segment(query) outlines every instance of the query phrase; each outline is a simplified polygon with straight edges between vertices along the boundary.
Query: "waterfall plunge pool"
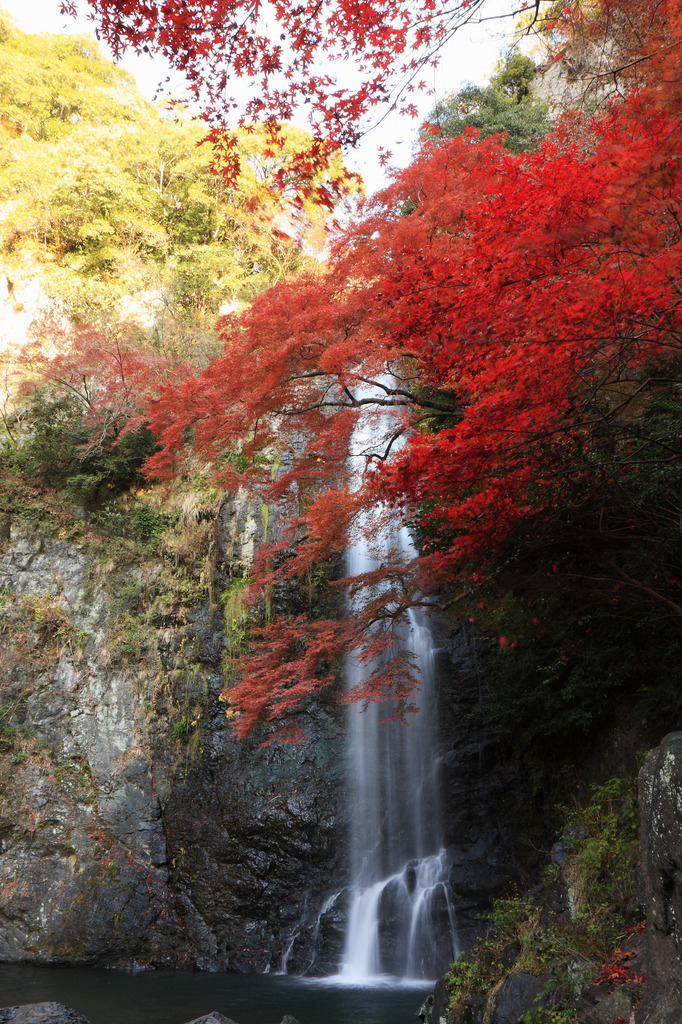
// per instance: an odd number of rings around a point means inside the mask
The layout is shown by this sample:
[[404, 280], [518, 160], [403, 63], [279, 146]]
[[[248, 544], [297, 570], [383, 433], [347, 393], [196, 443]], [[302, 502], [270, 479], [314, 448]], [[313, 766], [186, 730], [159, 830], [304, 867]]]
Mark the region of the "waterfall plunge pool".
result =
[[286, 1013], [305, 1024], [416, 1024], [416, 1012], [432, 987], [432, 983], [417, 984], [388, 978], [369, 987], [334, 983], [339, 979], [303, 979], [289, 976], [218, 974], [165, 971], [130, 972], [100, 969], [0, 964], [0, 1006], [55, 1000], [79, 1011], [94, 1024], [182, 1024], [215, 1010], [241, 1024], [279, 1024]]

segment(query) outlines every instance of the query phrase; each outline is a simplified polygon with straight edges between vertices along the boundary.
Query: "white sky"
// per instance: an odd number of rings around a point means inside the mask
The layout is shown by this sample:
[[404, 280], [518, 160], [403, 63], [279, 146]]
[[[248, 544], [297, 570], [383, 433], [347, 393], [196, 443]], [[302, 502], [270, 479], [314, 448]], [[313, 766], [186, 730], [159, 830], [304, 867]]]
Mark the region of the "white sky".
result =
[[[419, 108], [419, 117], [415, 119], [402, 117], [395, 113], [388, 115], [379, 127], [366, 134], [356, 150], [346, 154], [346, 165], [361, 172], [370, 193], [386, 184], [386, 174], [379, 164], [379, 146], [393, 153], [391, 163], [397, 166], [405, 166], [409, 161], [419, 124], [433, 107], [436, 99], [456, 90], [468, 80], [479, 85], [487, 79], [501, 50], [509, 43], [512, 23], [509, 18], [461, 29], [444, 51], [439, 67], [432, 72], [428, 86], [434, 90], [435, 96], [419, 95], [411, 98]], [[59, 13], [60, 0], [0, 0], [0, 7], [8, 11], [20, 29], [27, 32], [82, 33], [93, 35], [92, 24], [85, 16], [73, 19]], [[171, 72], [163, 59], [129, 53], [119, 63], [133, 74], [141, 91], [147, 98], [152, 99], [158, 84]], [[172, 82], [176, 96], [182, 92], [182, 77], [173, 73]], [[491, 11], [509, 9], [504, 0], [491, 0]], [[80, 0], [80, 8], [84, 11], [87, 7], [85, 0]]]

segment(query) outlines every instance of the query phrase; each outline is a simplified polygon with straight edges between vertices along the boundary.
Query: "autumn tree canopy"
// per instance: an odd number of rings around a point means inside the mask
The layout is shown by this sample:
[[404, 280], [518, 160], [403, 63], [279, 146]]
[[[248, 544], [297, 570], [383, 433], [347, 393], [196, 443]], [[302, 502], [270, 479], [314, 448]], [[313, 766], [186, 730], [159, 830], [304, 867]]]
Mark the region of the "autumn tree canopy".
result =
[[[235, 0], [61, 0], [61, 10], [67, 14], [88, 9], [99, 33], [118, 54], [131, 47], [135, 52], [162, 53], [186, 78], [192, 95], [215, 131], [216, 141], [225, 124], [265, 122], [274, 127], [304, 110], [316, 140], [317, 150], [309, 155], [322, 157], [328, 148], [355, 143], [367, 127], [366, 115], [377, 107], [380, 116], [389, 107], [416, 114], [411, 95], [425, 86], [425, 75], [438, 60], [441, 49], [464, 24], [484, 19], [522, 16], [523, 30], [541, 35], [545, 59], [562, 57], [568, 36], [594, 39], [595, 30], [607, 28], [610, 41], [593, 63], [598, 74], [611, 74], [621, 66], [621, 34], [626, 46], [642, 35], [647, 16], [640, 17], [640, 4], [585, 0], [564, 4], [524, 0], [501, 11], [487, 0], [458, 0], [453, 4], [439, 4], [431, 0], [336, 0], [323, 4], [305, 0], [297, 5], [277, 0], [264, 5]], [[250, 90], [245, 104], [236, 98], [235, 79], [244, 79]]]
[[[394, 696], [398, 712], [410, 710], [415, 682], [405, 661], [388, 656], [409, 606], [463, 607], [475, 618], [480, 587], [522, 552], [534, 549], [546, 575], [588, 578], [575, 546], [591, 554], [590, 586], [617, 602], [621, 590], [639, 595], [658, 618], [682, 619], [679, 585], [682, 190], [680, 141], [682, 85], [682, 14], [675, 0], [603, 0], [561, 8], [553, 40], [567, 53], [595, 50], [609, 58], [608, 88], [597, 90], [604, 101], [592, 115], [577, 110], [562, 119], [533, 152], [512, 153], [503, 139], [467, 130], [453, 139], [424, 140], [414, 160], [339, 239], [329, 264], [279, 282], [243, 311], [221, 320], [223, 352], [202, 369], [172, 364], [148, 378], [149, 401], [140, 415], [160, 442], [146, 472], [163, 478], [201, 459], [223, 484], [257, 490], [277, 513], [277, 532], [259, 554], [250, 591], [254, 630], [226, 696], [242, 735], [262, 721], [288, 724], [291, 713], [336, 679], [340, 654], [351, 648], [372, 667], [357, 700]], [[307, 90], [331, 146], [354, 138], [350, 128], [386, 88], [386, 71], [396, 59], [406, 75], [417, 67], [408, 39], [422, 12], [426, 48], [444, 38], [446, 16], [426, 5], [405, 11], [399, 4], [350, 7], [340, 4], [306, 9], [272, 5], [291, 47], [292, 71], [280, 90], [264, 87], [248, 114], [284, 113]], [[100, 0], [94, 7], [113, 43], [167, 47], [189, 71], [213, 113], [226, 85], [224, 60], [273, 84], [290, 51], [259, 32], [260, 21], [235, 22], [236, 5], [213, 7]], [[384, 551], [375, 570], [345, 578], [340, 568], [349, 530], [377, 531], [379, 517], [410, 524], [419, 556]], [[321, 48], [346, 45], [350, 38], [375, 77], [352, 96], [312, 67]], [[306, 598], [319, 578], [329, 578], [342, 597], [335, 610]], [[366, 449], [352, 437], [360, 416], [376, 419], [381, 440]], [[280, 598], [298, 592], [298, 609]], [[323, 114], [332, 96], [338, 117]]]
[[[541, 0], [510, 2], [506, 12], [491, 8], [490, 0], [458, 0], [451, 5], [425, 0], [337, 0], [322, 4], [308, 0], [298, 4], [277, 1], [263, 5], [239, 0], [61, 0], [61, 11], [73, 15], [86, 9], [95, 23], [97, 34], [108, 42], [117, 56], [126, 50], [163, 55], [186, 79], [191, 97], [209, 126], [206, 137], [215, 155], [214, 165], [228, 181], [237, 178], [240, 162], [234, 126], [266, 125], [271, 149], [280, 146], [280, 126], [304, 117], [314, 140], [289, 168], [296, 171], [299, 195], [310, 196], [310, 176], [328, 168], [331, 155], [342, 146], [352, 146], [391, 109], [416, 117], [415, 93], [424, 89], [445, 45], [463, 25], [492, 17], [512, 19], [528, 8], [530, 27], [547, 23]], [[336, 173], [326, 192], [317, 191], [316, 200], [330, 208], [348, 190], [348, 178]], [[390, 160], [390, 151], [382, 154], [383, 162]]]
[[[653, 473], [667, 528], [678, 529], [674, 511], [679, 498], [679, 432], [651, 433], [646, 414], [662, 393], [679, 402], [682, 330], [680, 104], [682, 89], [682, 14], [671, 0], [643, 12], [641, 4], [604, 4], [607, 14], [636, 26], [621, 94], [591, 118], [576, 114], [562, 121], [535, 153], [513, 154], [494, 138], [479, 140], [475, 133], [423, 146], [416, 158], [371, 205], [364, 219], [340, 238], [330, 268], [280, 283], [242, 313], [222, 320], [224, 353], [204, 371], [175, 380], [170, 374], [158, 388], [148, 414], [162, 450], [149, 461], [149, 473], [174, 472], [188, 450], [212, 461], [223, 481], [260, 488], [270, 501], [278, 501], [289, 528], [259, 559], [253, 593], [254, 607], [274, 609], [275, 619], [265, 619], [228, 699], [242, 712], [238, 728], [247, 732], [257, 721], [280, 719], [333, 680], [339, 652], [351, 645], [370, 661], [392, 647], [395, 626], [410, 605], [428, 602], [442, 607], [474, 593], [481, 580], [517, 546], [571, 517], [573, 528], [612, 538], [610, 582], [639, 589], [668, 614], [682, 616], [674, 577], [665, 582], [653, 554], [637, 576], [618, 562], [628, 531], [645, 530], [635, 495], [639, 472]], [[361, 614], [342, 618], [278, 615], [277, 586], [338, 562], [349, 529], [362, 527], [364, 509], [377, 506], [412, 524], [421, 554], [410, 562], [384, 556], [379, 569], [335, 584], [351, 596], [364, 591]], [[348, 455], [353, 429], [363, 410], [382, 417], [383, 446], [365, 453], [366, 469], [360, 490], [349, 474]], [[393, 691], [401, 708], [409, 707], [413, 682], [404, 667], [383, 658], [358, 698], [374, 699]]]
[[[275, 2], [263, 6], [242, 0], [189, 0], [86, 0], [100, 32], [118, 54], [125, 48], [164, 54], [173, 65], [185, 74], [195, 98], [213, 123], [223, 124], [236, 104], [233, 79], [244, 78], [255, 86], [241, 116], [255, 121], [288, 122], [298, 108], [306, 108], [317, 139], [331, 140], [335, 145], [355, 142], [362, 130], [362, 119], [374, 107], [401, 103], [409, 111], [405, 97], [422, 84], [421, 76], [456, 29], [476, 16], [486, 0], [464, 0], [451, 6], [437, 5], [431, 0], [367, 0], [359, 4], [351, 0], [334, 0], [326, 4]], [[80, 5], [75, 0], [64, 0], [62, 10], [73, 14]], [[355, 81], [348, 81], [348, 57], [357, 67]], [[343, 81], [337, 80], [335, 62], [344, 61]]]
[[[200, 145], [206, 128], [181, 109], [156, 108], [141, 97], [130, 74], [104, 58], [91, 37], [22, 32], [0, 11], [0, 200], [2, 208], [0, 248], [7, 291], [20, 314], [18, 323], [6, 318], [0, 345], [0, 415], [4, 440], [32, 477], [69, 491], [69, 498], [92, 506], [128, 487], [155, 443], [144, 428], [125, 430], [155, 376], [163, 373], [166, 362], [200, 364], [221, 350], [215, 324], [221, 308], [236, 308], [286, 275], [314, 263], [325, 246], [331, 218], [315, 193], [326, 191], [330, 180], [344, 175], [340, 152], [335, 153], [326, 171], [309, 179], [310, 199], [301, 201], [288, 167], [310, 146], [311, 135], [290, 125], [281, 128], [277, 150], [270, 150], [263, 128], [237, 132], [241, 174], [231, 183], [211, 172], [209, 148]], [[30, 299], [23, 291], [30, 279]]]

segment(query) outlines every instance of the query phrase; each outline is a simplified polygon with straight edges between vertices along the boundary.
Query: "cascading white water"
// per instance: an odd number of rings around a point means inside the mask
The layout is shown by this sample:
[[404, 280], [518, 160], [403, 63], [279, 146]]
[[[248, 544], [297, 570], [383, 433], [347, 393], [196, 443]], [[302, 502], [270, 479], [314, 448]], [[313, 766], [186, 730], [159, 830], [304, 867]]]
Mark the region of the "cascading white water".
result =
[[[351, 830], [351, 905], [342, 970], [344, 977], [364, 982], [385, 974], [418, 979], [434, 978], [457, 956], [455, 921], [447, 890], [438, 765], [433, 636], [419, 612], [411, 612], [400, 643], [411, 655], [420, 683], [416, 714], [410, 715], [409, 724], [388, 720], [394, 708], [388, 703], [372, 703], [364, 710], [356, 703], [349, 707], [348, 769]], [[393, 530], [366, 531], [350, 540], [347, 558], [349, 576], [374, 570], [396, 546], [407, 561], [416, 555], [408, 530], [396, 524]], [[357, 687], [375, 667], [350, 656], [344, 669], [347, 690]], [[369, 452], [376, 426], [365, 420], [357, 428], [353, 446]], [[373, 532], [371, 550], [365, 535]]]

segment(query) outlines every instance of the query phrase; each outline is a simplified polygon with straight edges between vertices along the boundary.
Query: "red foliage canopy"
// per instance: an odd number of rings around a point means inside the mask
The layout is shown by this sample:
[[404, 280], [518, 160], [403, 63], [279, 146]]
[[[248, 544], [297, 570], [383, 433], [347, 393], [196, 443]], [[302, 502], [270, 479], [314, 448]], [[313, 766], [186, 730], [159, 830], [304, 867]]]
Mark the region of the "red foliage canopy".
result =
[[[410, 606], [446, 583], [451, 596], [469, 589], [492, 556], [559, 507], [581, 501], [615, 465], [602, 457], [603, 432], [629, 414], [652, 377], [668, 377], [682, 342], [682, 171], [679, 110], [682, 20], [674, 2], [664, 3], [667, 35], [646, 42], [650, 72], [639, 89], [586, 124], [576, 117], [559, 128], [536, 155], [514, 156], [493, 139], [478, 143], [473, 136], [425, 148], [374, 203], [367, 217], [340, 240], [330, 270], [283, 283], [257, 300], [246, 312], [223, 321], [224, 353], [193, 380], [165, 383], [151, 407], [152, 424], [164, 446], [149, 471], [168, 472], [191, 431], [192, 445], [234, 478], [224, 453], [237, 450], [252, 465], [246, 476], [282, 503], [290, 521], [289, 533], [260, 557], [256, 589], [262, 595], [284, 580], [303, 579], [313, 566], [336, 558], [367, 505], [381, 500], [417, 525], [422, 552], [411, 564], [384, 555], [381, 569], [338, 584], [365, 593], [363, 611], [352, 619], [311, 621], [304, 614], [265, 625], [243, 666], [245, 675], [228, 696], [242, 712], [238, 727], [245, 733], [259, 720], [280, 718], [333, 679], [334, 657], [343, 646], [354, 646], [369, 660], [392, 645], [395, 624]], [[383, 450], [365, 453], [370, 469], [358, 491], [348, 475], [347, 460], [352, 430], [362, 409], [371, 408], [375, 417], [388, 405]], [[376, 671], [360, 697], [373, 699], [392, 686], [407, 708], [412, 682], [406, 666]], [[623, 466], [631, 456], [624, 445], [614, 460]], [[282, 465], [272, 484], [272, 461]]]
[[62, 323], [52, 321], [41, 330], [40, 336], [22, 350], [16, 361], [17, 375], [23, 379], [23, 392], [30, 393], [47, 383], [61, 395], [75, 399], [84, 412], [86, 421], [93, 430], [90, 444], [94, 447], [107, 436], [114, 437], [139, 425], [139, 412], [154, 381], [170, 370], [169, 361], [129, 340], [135, 331], [134, 325], [125, 323], [99, 328], [86, 324], [67, 329]]
[[[486, 0], [460, 0], [449, 8], [429, 0], [331, 0], [323, 4], [310, 0], [298, 3], [276, 0], [264, 4], [243, 0], [87, 0], [100, 31], [117, 53], [131, 46], [134, 50], [159, 52], [185, 74], [196, 99], [212, 121], [224, 124], [230, 108], [238, 106], [231, 92], [234, 77], [244, 77], [255, 85], [243, 114], [252, 120], [290, 121], [297, 107], [306, 105], [315, 134], [338, 145], [357, 141], [360, 120], [376, 104], [399, 105], [401, 96], [415, 88], [422, 67], [433, 62], [439, 49], [458, 26], [472, 18]], [[357, 67], [357, 82], [337, 81], [333, 63], [350, 57]], [[62, 0], [62, 11], [76, 13], [76, 0]]]
[[[535, 154], [515, 156], [493, 139], [462, 138], [423, 147], [414, 162], [374, 201], [365, 218], [340, 240], [329, 268], [278, 284], [243, 313], [223, 320], [224, 351], [218, 359], [197, 374], [169, 370], [157, 386], [147, 414], [163, 448], [149, 463], [149, 474], [171, 474], [187, 448], [212, 461], [224, 482], [259, 487], [289, 523], [255, 565], [253, 601], [276, 611], [256, 637], [228, 700], [242, 712], [236, 726], [244, 734], [260, 721], [282, 720], [333, 678], [337, 653], [349, 647], [376, 667], [357, 699], [378, 699], [389, 690], [408, 711], [414, 683], [408, 665], [383, 658], [409, 605], [432, 602], [446, 588], [449, 602], [471, 590], [491, 559], [558, 511], [588, 500], [608, 477], [627, 472], [635, 457], [618, 425], [634, 415], [653, 380], [675, 380], [682, 342], [682, 14], [675, 0], [604, 0], [602, 11], [631, 25], [631, 51], [620, 55], [624, 97], [589, 121], [576, 115], [564, 121]], [[224, 60], [208, 56], [212, 40], [221, 39], [236, 67], [268, 75], [282, 53], [252, 36], [259, 19], [237, 23], [238, 4], [202, 6], [96, 0], [110, 38], [174, 49], [190, 69], [206, 58], [217, 98], [223, 88]], [[408, 561], [398, 550], [382, 554], [380, 568], [338, 582], [357, 614], [342, 619], [287, 615], [278, 607], [277, 585], [307, 578], [317, 567], [338, 562], [350, 529], [364, 529], [364, 510], [379, 503], [384, 513], [412, 522], [420, 539], [420, 557]], [[354, 6], [341, 1], [329, 7], [272, 8], [295, 42], [291, 96], [310, 86], [321, 112], [331, 83], [311, 73], [316, 53], [325, 46], [323, 26], [334, 26], [334, 41], [362, 40], [379, 77], [387, 70], [378, 54], [404, 52], [410, 22], [399, 4]], [[380, 419], [383, 442], [353, 456], [367, 470], [359, 483], [347, 460], [354, 428], [361, 413]], [[369, 88], [352, 105], [343, 89], [334, 93], [337, 109], [352, 121], [376, 96]], [[414, 8], [426, 17], [426, 43], [437, 42], [444, 18], [426, 3]], [[284, 93], [264, 98], [284, 103]]]
[[[234, 135], [226, 127], [234, 125], [234, 115], [247, 129], [258, 121], [269, 126], [271, 146], [278, 146], [279, 126], [304, 112], [314, 137], [313, 145], [289, 167], [288, 185], [294, 175], [301, 195], [311, 196], [311, 178], [329, 166], [329, 156], [343, 145], [356, 143], [365, 129], [367, 115], [376, 107], [417, 115], [410, 93], [426, 87], [422, 72], [437, 61], [439, 50], [458, 27], [472, 19], [487, 0], [457, 0], [450, 8], [430, 0], [303, 0], [299, 3], [277, 0], [263, 4], [246, 0], [86, 0], [99, 33], [119, 56], [127, 47], [137, 52], [161, 53], [185, 76], [193, 97], [210, 126], [207, 136], [216, 153], [216, 166], [229, 179], [236, 179], [240, 164]], [[329, 208], [348, 188], [348, 175], [334, 180], [329, 194], [315, 197]], [[242, 102], [234, 82], [243, 78], [249, 86], [249, 99]], [[79, 0], [61, 0], [61, 11], [76, 15]]]

